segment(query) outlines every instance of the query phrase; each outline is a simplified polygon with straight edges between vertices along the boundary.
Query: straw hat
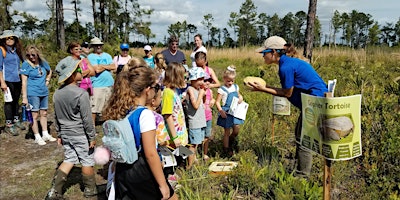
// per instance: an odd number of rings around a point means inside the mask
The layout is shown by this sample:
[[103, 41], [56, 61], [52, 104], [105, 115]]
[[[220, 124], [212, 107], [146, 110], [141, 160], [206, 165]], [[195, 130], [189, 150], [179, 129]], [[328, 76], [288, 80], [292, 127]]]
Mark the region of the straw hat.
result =
[[1, 36], [0, 34], [0, 39], [6, 38], [9, 37], [17, 37], [18, 39], [18, 36], [11, 30], [4, 30], [2, 34]]
[[75, 71], [79, 64], [80, 64], [81, 60], [77, 60], [70, 56], [68, 56], [60, 61], [57, 65], [55, 71], [59, 74], [58, 83], [61, 83], [68, 79]]
[[90, 44], [91, 45], [103, 45], [104, 43], [97, 37], [95, 37], [91, 39]]

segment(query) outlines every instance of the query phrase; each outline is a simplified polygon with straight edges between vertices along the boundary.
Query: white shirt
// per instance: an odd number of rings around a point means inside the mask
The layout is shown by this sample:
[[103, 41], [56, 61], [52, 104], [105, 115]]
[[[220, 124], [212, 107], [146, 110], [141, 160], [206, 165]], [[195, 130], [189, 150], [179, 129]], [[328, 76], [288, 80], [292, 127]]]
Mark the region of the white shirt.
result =
[[190, 56], [192, 63], [192, 67], [197, 67], [195, 60], [195, 54], [198, 52], [203, 52], [207, 54], [207, 51], [205, 47], [203, 46], [199, 47], [196, 51], [194, 49], [193, 51], [190, 55]]
[[[220, 88], [219, 87], [217, 91], [219, 95], [220, 93], [222, 97], [221, 101], [222, 99], [222, 103], [221, 106], [224, 106], [226, 102], [228, 96], [228, 92], [227, 94], [224, 90], [221, 89], [222, 85]], [[228, 91], [230, 93], [236, 91], [235, 87], [234, 85], [236, 84], [232, 84], [232, 86], [228, 88], [225, 86], [224, 86]], [[237, 91], [239, 94], [239, 87], [237, 87]]]

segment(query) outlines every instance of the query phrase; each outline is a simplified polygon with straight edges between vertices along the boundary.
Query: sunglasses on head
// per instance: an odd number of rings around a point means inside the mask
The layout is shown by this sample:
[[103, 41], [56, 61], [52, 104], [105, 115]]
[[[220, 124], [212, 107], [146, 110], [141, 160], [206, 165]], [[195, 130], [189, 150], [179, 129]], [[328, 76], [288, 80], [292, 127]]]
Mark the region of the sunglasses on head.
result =
[[151, 86], [149, 87], [155, 90], [155, 93], [157, 93], [160, 89], [161, 88], [159, 84], [154, 85], [156, 86]]
[[267, 49], [265, 50], [261, 51], [263, 52], [259, 52], [263, 54], [263, 56], [264, 58], [267, 53], [270, 53], [274, 51], [271, 49]]

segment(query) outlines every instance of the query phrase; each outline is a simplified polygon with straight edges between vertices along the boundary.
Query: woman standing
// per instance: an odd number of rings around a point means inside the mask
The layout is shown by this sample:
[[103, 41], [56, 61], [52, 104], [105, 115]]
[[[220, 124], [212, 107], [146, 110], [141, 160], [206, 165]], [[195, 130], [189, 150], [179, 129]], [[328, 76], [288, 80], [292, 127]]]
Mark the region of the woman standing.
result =
[[127, 53], [129, 53], [129, 48], [130, 48], [128, 44], [126, 43], [122, 43], [120, 46], [121, 54], [114, 57], [113, 62], [115, 64], [116, 68], [116, 72], [117, 74], [122, 71], [122, 69], [127, 62], [131, 59], [131, 56]]
[[95, 73], [94, 69], [86, 57], [81, 58], [82, 50], [81, 46], [79, 43], [75, 42], [71, 42], [68, 47], [67, 52], [70, 53], [71, 57], [75, 60], [82, 60], [82, 62], [80, 62], [79, 66], [82, 70], [82, 79], [79, 84], [79, 87], [82, 88], [88, 92], [91, 97], [93, 94], [93, 90], [92, 83], [90, 79], [90, 77], [95, 75]]
[[[35, 46], [28, 46], [26, 50], [26, 54], [27, 60], [23, 62], [21, 71], [22, 83], [22, 94], [23, 98], [22, 103], [32, 105], [32, 115], [33, 119], [32, 130], [34, 134], [35, 138], [35, 142], [40, 145], [44, 145], [47, 143], [44, 141], [56, 141], [56, 139], [49, 135], [47, 127], [47, 120], [48, 98], [49, 93], [48, 88], [52, 72], [50, 67], [48, 63], [41, 57], [40, 52]], [[40, 113], [40, 122], [42, 129], [42, 137], [40, 136], [38, 126], [37, 119]]]
[[203, 46], [202, 37], [200, 34], [196, 34], [194, 37], [195, 49], [194, 47], [193, 51], [190, 56], [192, 63], [192, 67], [196, 67], [197, 66], [195, 60], [195, 54], [198, 52], [203, 52], [207, 54], [207, 51], [205, 47]]
[[20, 41], [18, 37], [10, 30], [5, 30], [0, 37], [0, 46], [1, 50], [0, 54], [0, 80], [1, 88], [4, 93], [10, 92], [12, 97], [12, 101], [4, 103], [4, 111], [6, 119], [6, 123], [5, 132], [6, 132], [14, 136], [20, 135], [19, 134], [16, 128], [20, 128], [21, 130], [25, 130], [25, 127], [21, 123], [19, 119], [19, 104], [18, 104], [21, 92], [21, 81], [19, 73], [20, 71], [20, 64], [23, 59], [22, 52], [22, 46]]

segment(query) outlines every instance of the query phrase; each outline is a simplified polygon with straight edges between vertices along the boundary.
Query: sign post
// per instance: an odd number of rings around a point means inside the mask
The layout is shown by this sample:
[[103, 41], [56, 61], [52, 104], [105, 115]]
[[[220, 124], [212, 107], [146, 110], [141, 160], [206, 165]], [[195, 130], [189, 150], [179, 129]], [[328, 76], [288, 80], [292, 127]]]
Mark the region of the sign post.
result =
[[[323, 199], [326, 200], [330, 200], [331, 179], [332, 175], [332, 161], [325, 158], [324, 167], [323, 187], [323, 194], [324, 192]], [[325, 97], [333, 97], [332, 93], [329, 92], [324, 94]]]

